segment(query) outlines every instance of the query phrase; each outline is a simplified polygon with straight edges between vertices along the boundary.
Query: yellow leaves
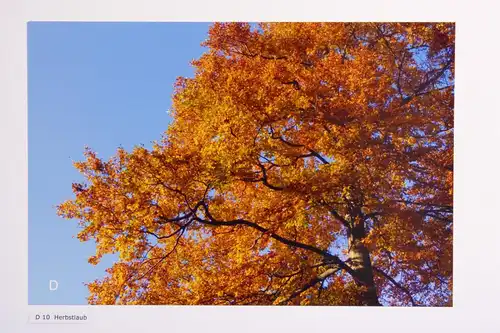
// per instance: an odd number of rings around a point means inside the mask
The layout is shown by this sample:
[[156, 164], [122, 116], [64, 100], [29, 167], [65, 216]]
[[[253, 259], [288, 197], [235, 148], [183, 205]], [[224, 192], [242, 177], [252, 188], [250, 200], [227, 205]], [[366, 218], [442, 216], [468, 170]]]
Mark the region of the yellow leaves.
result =
[[93, 265], [97, 265], [99, 262], [100, 260], [101, 259], [96, 256], [92, 256], [88, 258], [88, 262]]
[[[58, 206], [59, 216], [78, 219], [83, 229], [78, 236], [81, 241], [96, 240], [96, 255], [88, 259], [95, 265], [104, 254], [118, 252], [121, 262], [112, 267], [104, 279], [89, 284], [90, 302], [101, 304], [277, 304], [324, 270], [318, 253], [281, 241], [286, 239], [340, 255], [346, 247], [348, 230], [338, 216], [358, 221], [364, 216], [367, 235], [363, 240], [377, 266], [401, 272], [421, 270], [424, 261], [438, 264], [443, 273], [451, 275], [451, 241], [444, 223], [425, 221], [422, 211], [430, 207], [400, 204], [401, 199], [425, 198], [437, 205], [450, 205], [454, 175], [442, 169], [453, 164], [452, 136], [436, 136], [447, 119], [453, 119], [453, 95], [449, 93], [426, 94], [423, 89], [408, 105], [401, 106], [401, 95], [416, 95], [411, 89], [421, 84], [426, 75], [409, 57], [403, 65], [386, 46], [401, 50], [415, 43], [428, 43], [439, 49], [451, 40], [453, 32], [449, 25], [403, 24], [383, 23], [387, 44], [373, 24], [307, 23], [262, 23], [263, 32], [253, 31], [247, 24], [226, 23], [213, 25], [206, 45], [210, 48], [200, 59], [193, 62], [196, 67], [195, 78], [177, 80], [172, 110], [174, 121], [163, 138], [151, 150], [140, 146], [129, 152], [119, 148], [114, 158], [104, 161], [88, 148], [85, 153], [85, 160], [74, 165], [86, 178], [85, 183], [72, 185], [77, 197]], [[292, 300], [290, 304], [358, 304], [360, 291], [347, 272], [339, 272], [330, 279], [320, 294], [316, 286]], [[422, 282], [407, 276], [414, 285]], [[392, 288], [388, 283], [378, 281], [383, 287]], [[405, 260], [403, 270], [397, 260]], [[396, 293], [390, 297], [405, 299]]]

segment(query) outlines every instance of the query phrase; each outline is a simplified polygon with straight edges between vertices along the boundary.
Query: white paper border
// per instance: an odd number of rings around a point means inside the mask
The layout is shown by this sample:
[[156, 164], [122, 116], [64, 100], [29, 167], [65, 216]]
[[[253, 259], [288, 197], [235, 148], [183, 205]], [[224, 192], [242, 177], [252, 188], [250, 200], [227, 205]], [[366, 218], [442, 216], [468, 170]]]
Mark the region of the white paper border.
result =
[[[496, 318], [500, 313], [500, 248], [498, 238], [500, 220], [496, 212], [500, 202], [498, 192], [498, 166], [499, 141], [497, 91], [499, 74], [498, 9], [494, 1], [474, 1], [467, 5], [454, 1], [302, 1], [266, 0], [240, 1], [168, 1], [94, 0], [80, 1], [58, 0], [3, 0], [0, 4], [0, 138], [1, 152], [0, 175], [0, 249], [1, 263], [0, 332], [148, 332], [159, 330], [166, 332], [363, 332], [372, 331], [379, 332], [500, 332]], [[27, 21], [69, 21], [387, 21], [457, 21], [456, 48], [457, 52], [455, 129], [454, 302], [454, 308], [359, 308], [337, 307], [162, 307], [148, 306], [142, 307], [28, 306], [27, 287], [27, 82]], [[74, 311], [88, 313], [90, 323], [82, 325], [28, 325], [28, 315], [37, 311]]]

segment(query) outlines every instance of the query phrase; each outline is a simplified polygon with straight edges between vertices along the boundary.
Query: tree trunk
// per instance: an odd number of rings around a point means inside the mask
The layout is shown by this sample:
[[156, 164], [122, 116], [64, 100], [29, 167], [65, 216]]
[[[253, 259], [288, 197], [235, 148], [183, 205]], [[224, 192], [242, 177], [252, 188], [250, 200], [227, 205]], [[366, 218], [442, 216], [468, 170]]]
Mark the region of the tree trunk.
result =
[[352, 229], [349, 236], [349, 250], [348, 254], [351, 268], [354, 270], [356, 283], [363, 288], [363, 290], [360, 295], [360, 305], [371, 306], [380, 306], [378, 299], [376, 287], [374, 282], [373, 271], [371, 263], [369, 251], [362, 242], [365, 235], [364, 225], [363, 221]]

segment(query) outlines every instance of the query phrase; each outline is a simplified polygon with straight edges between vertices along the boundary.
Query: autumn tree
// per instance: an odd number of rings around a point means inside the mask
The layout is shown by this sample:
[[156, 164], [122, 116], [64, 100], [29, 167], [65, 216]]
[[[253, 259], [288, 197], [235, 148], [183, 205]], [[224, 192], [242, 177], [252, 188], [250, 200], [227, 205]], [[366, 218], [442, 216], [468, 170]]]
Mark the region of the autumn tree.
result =
[[118, 253], [119, 257], [104, 278], [88, 283], [90, 304], [207, 304], [396, 305], [451, 306], [452, 292], [452, 212], [454, 73], [454, 23], [265, 23], [254, 26], [244, 23], [218, 23], [211, 25], [204, 54], [192, 64], [197, 69], [193, 78], [179, 78], [173, 95], [172, 124], [150, 150], [141, 145], [129, 152], [119, 148], [115, 156], [106, 161], [87, 148], [85, 161], [74, 163], [86, 180], [73, 186], [75, 198], [59, 205], [58, 213], [65, 218], [78, 220], [82, 229], [78, 236], [81, 241], [95, 240], [97, 252], [88, 261], [95, 265], [104, 254]]

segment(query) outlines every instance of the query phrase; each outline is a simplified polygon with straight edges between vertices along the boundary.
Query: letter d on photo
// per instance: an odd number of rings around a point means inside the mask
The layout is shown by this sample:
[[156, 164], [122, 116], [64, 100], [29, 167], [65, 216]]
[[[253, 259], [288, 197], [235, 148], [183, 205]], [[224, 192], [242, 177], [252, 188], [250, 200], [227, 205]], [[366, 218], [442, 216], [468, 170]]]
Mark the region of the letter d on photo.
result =
[[39, 320], [40, 319], [40, 315], [37, 314], [35, 317], [35, 320]]
[[58, 289], [58, 282], [55, 280], [50, 280], [49, 283], [49, 289], [50, 291], [54, 291]]

